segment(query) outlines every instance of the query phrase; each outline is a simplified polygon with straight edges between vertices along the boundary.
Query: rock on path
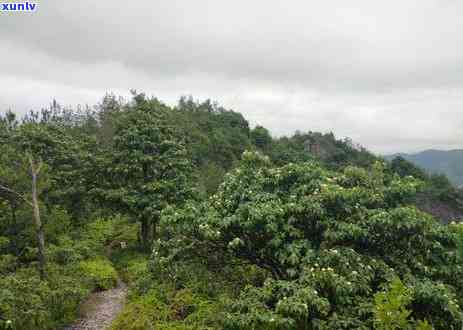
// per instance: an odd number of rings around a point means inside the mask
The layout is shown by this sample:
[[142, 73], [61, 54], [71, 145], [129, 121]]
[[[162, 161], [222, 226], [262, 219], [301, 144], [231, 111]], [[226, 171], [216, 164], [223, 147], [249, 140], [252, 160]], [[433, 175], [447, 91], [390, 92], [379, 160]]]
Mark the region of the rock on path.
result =
[[63, 329], [64, 330], [102, 330], [108, 328], [121, 310], [124, 304], [127, 293], [127, 287], [123, 282], [119, 282], [118, 287], [105, 291], [95, 293], [83, 304], [82, 308], [84, 316], [74, 324]]

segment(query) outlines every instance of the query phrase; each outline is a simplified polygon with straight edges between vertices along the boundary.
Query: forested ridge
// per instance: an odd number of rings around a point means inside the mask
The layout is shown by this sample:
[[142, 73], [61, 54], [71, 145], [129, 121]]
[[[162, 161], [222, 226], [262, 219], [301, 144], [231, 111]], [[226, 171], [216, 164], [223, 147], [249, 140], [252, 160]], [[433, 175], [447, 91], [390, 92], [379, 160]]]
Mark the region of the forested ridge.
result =
[[436, 173], [442, 173], [448, 176], [449, 180], [456, 186], [463, 188], [463, 168], [461, 164], [463, 160], [463, 150], [459, 149], [451, 150], [431, 150], [433, 149], [411, 154], [403, 153], [387, 156], [388, 159], [392, 159], [397, 157], [401, 157], [423, 168]]
[[347, 139], [339, 139], [332, 133], [298, 132], [288, 137], [275, 137], [263, 126], [251, 127], [242, 115], [210, 101], [201, 102], [183, 96], [176, 106], [169, 106], [157, 99], [135, 92], [129, 102], [107, 94], [95, 108], [66, 108], [54, 102], [47, 108], [19, 117], [10, 111], [0, 116], [0, 329], [61, 329], [79, 317], [83, 303], [92, 293], [116, 287], [121, 280], [128, 284], [129, 294], [124, 307], [111, 326], [112, 330], [170, 329], [461, 329], [463, 325], [463, 233], [463, 193], [452, 185], [444, 175], [430, 174], [401, 157], [387, 161]]

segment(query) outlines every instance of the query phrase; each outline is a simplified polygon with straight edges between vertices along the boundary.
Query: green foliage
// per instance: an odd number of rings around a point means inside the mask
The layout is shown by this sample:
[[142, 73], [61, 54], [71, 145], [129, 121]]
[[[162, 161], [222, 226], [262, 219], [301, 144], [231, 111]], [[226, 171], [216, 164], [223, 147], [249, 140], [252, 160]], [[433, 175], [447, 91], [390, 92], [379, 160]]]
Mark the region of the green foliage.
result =
[[390, 164], [390, 171], [397, 174], [402, 177], [411, 176], [421, 179], [424, 183], [423, 189], [414, 202], [419, 208], [434, 215], [439, 218], [444, 222], [455, 220], [455, 217], [463, 217], [463, 194], [459, 189], [455, 188], [446, 176], [442, 174], [429, 174], [409, 161], [400, 156], [393, 159]]
[[404, 158], [431, 173], [438, 174], [444, 174], [456, 186], [463, 186], [463, 167], [460, 165], [463, 161], [463, 149], [456, 149], [454, 150], [427, 150], [412, 154], [401, 154], [400, 157]]
[[86, 276], [90, 278], [93, 287], [100, 290], [106, 290], [116, 286], [118, 278], [117, 273], [110, 262], [102, 258], [88, 260], [79, 262], [79, 270]]
[[17, 261], [18, 263], [17, 257], [14, 256], [10, 254], [2, 254], [4, 255], [0, 255], [0, 274], [7, 274], [14, 271], [17, 267]]
[[4, 237], [0, 236], [0, 251], [6, 249], [10, 243], [10, 239], [9, 239], [6, 237]]
[[72, 219], [64, 208], [58, 207], [54, 207], [56, 208], [51, 208], [44, 212], [43, 213], [45, 217], [44, 230], [46, 237], [49, 237], [48, 242], [51, 243], [56, 243], [56, 240], [62, 235], [67, 232], [72, 225]]
[[[450, 292], [446, 291], [443, 285], [423, 282], [414, 287], [406, 287], [399, 278], [394, 278], [386, 291], [382, 291], [375, 294], [375, 305], [374, 309], [375, 317], [375, 328], [387, 330], [400, 329], [434, 329], [427, 320], [420, 320], [416, 321], [411, 315], [418, 316], [432, 317], [435, 328], [441, 328], [445, 327], [448, 321], [436, 320], [432, 315], [440, 311], [440, 318], [443, 318], [444, 314], [449, 313], [455, 313], [451, 317], [460, 317], [456, 302], [450, 298], [450, 300], [444, 298], [453, 297]], [[423, 299], [442, 300], [443, 299], [444, 308], [430, 301], [423, 304]], [[415, 314], [409, 308], [413, 302]], [[433, 309], [433, 313], [425, 312], [426, 309]], [[420, 304], [421, 302], [422, 306], [416, 306]], [[434, 298], [430, 297], [436, 295]]]
[[426, 180], [427, 176], [425, 172], [420, 168], [407, 160], [405, 158], [398, 156], [400, 157], [395, 157], [391, 162], [390, 166], [393, 173], [397, 173], [400, 177], [412, 176], [418, 179], [422, 180]]
[[[22, 254], [20, 259], [8, 254], [0, 255], [0, 273], [2, 274], [0, 282], [0, 317], [11, 320], [13, 325], [13, 329], [23, 330], [34, 329], [55, 329], [71, 321], [76, 317], [78, 307], [81, 301], [87, 297], [90, 292], [114, 286], [117, 280], [117, 274], [109, 262], [101, 257], [107, 251], [106, 247], [115, 241], [119, 242], [122, 238], [130, 242], [127, 232], [133, 232], [130, 225], [123, 218], [115, 217], [110, 219], [98, 219], [81, 228], [78, 232], [70, 232], [66, 235], [61, 234], [54, 240], [54, 244], [49, 245], [47, 251], [50, 263], [47, 269], [48, 277], [47, 281], [41, 281], [33, 267], [36, 257], [36, 250], [31, 248]], [[23, 263], [27, 262], [31, 263], [29, 267]]]
[[182, 128], [187, 137], [187, 141], [193, 162], [197, 166], [201, 168], [207, 162], [211, 162], [216, 164], [220, 167], [227, 170], [240, 158], [242, 152], [251, 146], [249, 124], [240, 113], [225, 109], [208, 100], [201, 102], [196, 102], [191, 98], [182, 97], [179, 101], [174, 115], [177, 124]]
[[274, 164], [281, 166], [290, 163], [297, 163], [306, 162], [314, 159], [314, 156], [309, 153], [302, 142], [295, 141], [293, 138], [282, 137], [281, 139], [275, 140], [268, 154], [272, 160]]
[[[367, 169], [347, 167], [340, 172], [329, 171], [314, 163], [289, 164], [278, 168], [272, 167], [268, 158], [255, 153], [244, 153], [242, 164], [226, 176], [217, 193], [202, 205], [190, 204], [185, 208], [166, 211], [162, 220], [165, 239], [158, 242], [153, 253], [153, 271], [174, 268], [186, 258], [199, 258], [212, 267], [235, 260], [240, 260], [266, 270], [271, 278], [262, 285], [250, 286], [230, 305], [229, 314], [224, 325], [227, 329], [299, 329], [310, 328], [331, 329], [373, 327], [373, 295], [393, 276], [405, 277], [412, 285], [414, 293], [410, 310], [415, 319], [428, 319], [436, 329], [442, 329], [444, 324], [460, 327], [462, 323], [462, 311], [444, 312], [451, 307], [452, 298], [437, 303], [427, 299], [425, 293], [438, 285], [437, 279], [448, 288], [460, 294], [463, 287], [462, 268], [455, 256], [457, 243], [454, 235], [431, 217], [407, 205], [413, 196], [421, 187], [421, 183], [411, 177], [389, 176], [380, 162]], [[435, 309], [429, 309], [423, 314], [422, 300]], [[437, 296], [453, 297], [450, 290]]]
[[112, 248], [120, 247], [120, 242], [124, 242], [127, 244], [135, 244], [137, 237], [136, 226], [130, 223], [128, 219], [119, 215], [116, 215], [110, 218], [99, 218], [89, 223], [80, 234], [78, 244], [83, 245], [92, 251], [93, 255], [109, 254], [112, 252]]
[[340, 169], [346, 166], [351, 165], [365, 167], [371, 166], [374, 162], [380, 160], [362, 147], [354, 144], [351, 140], [347, 139], [341, 140], [336, 138], [333, 133], [324, 134], [316, 132], [309, 132], [305, 133], [297, 132], [292, 136], [288, 138], [286, 137], [276, 140], [268, 153], [274, 163], [281, 166], [290, 162], [303, 162], [312, 159], [316, 159], [327, 167], [333, 169]]
[[461, 221], [457, 223], [456, 222], [452, 222], [449, 226], [450, 229], [456, 236], [458, 251], [458, 252], [457, 256], [460, 261], [463, 262], [463, 221]]
[[145, 248], [148, 249], [155, 232], [160, 212], [167, 206], [174, 203], [179, 203], [190, 194], [189, 184], [190, 163], [187, 158], [186, 151], [180, 140], [180, 136], [176, 132], [169, 121], [168, 108], [155, 99], [146, 99], [142, 93], [134, 96], [133, 105], [119, 116], [116, 121], [113, 142], [106, 155], [104, 177], [108, 179], [96, 190], [113, 208], [125, 213], [141, 223], [141, 239]]
[[48, 277], [47, 281], [41, 281], [38, 275], [34, 269], [22, 269], [14, 274], [0, 277], [0, 315], [5, 319], [11, 321], [12, 329], [19, 330], [55, 329], [65, 324], [75, 318], [76, 311], [80, 301], [86, 297], [90, 291], [81, 277], [71, 270], [58, 267], [52, 266], [47, 269]]
[[[19, 194], [0, 188], [0, 320], [10, 320], [14, 329], [57, 329], [74, 318], [78, 304], [92, 291], [110, 288], [118, 282], [115, 267], [130, 286], [129, 301], [112, 329], [369, 329], [373, 328], [460, 329], [463, 322], [461, 306], [463, 298], [463, 234], [459, 225], [441, 226], [429, 215], [411, 206], [438, 201], [444, 209], [457, 210], [463, 205], [463, 198], [444, 176], [430, 175], [403, 159], [393, 160], [389, 165], [348, 139], [339, 140], [331, 133], [297, 133], [290, 137], [274, 138], [262, 125], [251, 129], [243, 116], [209, 101], [196, 102], [191, 98], [182, 98], [176, 107], [169, 107], [156, 99], [135, 93], [130, 103], [108, 94], [98, 107], [99, 111], [63, 109], [55, 101], [49, 109], [31, 113], [19, 122], [11, 112], [0, 117], [0, 184], [11, 188]], [[31, 156], [44, 164], [39, 180], [40, 208], [47, 240], [48, 280], [40, 280], [36, 272], [37, 246], [28, 203], [30, 184], [27, 158]]]
[[118, 250], [113, 252], [111, 256], [112, 261], [117, 269], [120, 275], [124, 282], [130, 285], [134, 285], [137, 282], [141, 282], [145, 280], [148, 274], [148, 255], [137, 250], [132, 247], [130, 247], [123, 250]]
[[185, 330], [200, 330], [215, 329], [218, 322], [218, 305], [206, 298], [196, 295], [187, 289], [173, 291], [167, 287], [159, 287], [161, 288], [152, 289], [145, 294], [133, 298], [126, 306], [122, 312], [114, 322], [111, 328], [113, 330], [163, 329], [168, 330], [180, 329]]
[[71, 233], [58, 235], [54, 240], [54, 244], [50, 244], [47, 251], [50, 260], [62, 265], [69, 264], [83, 260], [109, 254], [115, 250], [120, 249], [120, 243], [129, 244], [133, 244], [136, 240], [136, 229], [134, 225], [129, 223], [127, 219], [119, 216], [115, 216], [109, 219], [103, 218], [98, 218], [90, 222], [78, 231]]
[[250, 132], [250, 136], [254, 145], [261, 150], [264, 151], [268, 150], [271, 147], [272, 143], [272, 138], [268, 130], [261, 126], [257, 126]]
[[425, 180], [427, 176], [425, 172], [423, 170], [412, 163], [399, 156], [399, 157], [394, 158], [391, 162], [390, 166], [392, 171], [402, 177], [411, 176], [412, 176], [418, 179]]
[[428, 179], [429, 183], [429, 187], [428, 189], [431, 196], [438, 199], [442, 200], [446, 200], [451, 202], [453, 201], [458, 203], [458, 199], [463, 198], [463, 195], [459, 191], [454, 188], [449, 180], [445, 175], [441, 174], [431, 174]]
[[189, 156], [196, 170], [199, 181], [197, 185], [200, 191], [210, 194], [216, 190], [222, 180], [225, 173], [234, 166], [240, 158], [243, 151], [252, 147], [253, 142], [248, 123], [241, 114], [221, 107], [209, 100], [202, 102], [196, 102], [190, 97], [182, 97], [173, 112], [173, 120], [175, 125], [181, 129], [185, 137], [185, 141]]
[[215, 192], [222, 181], [224, 176], [226, 172], [222, 167], [213, 162], [205, 162], [202, 166], [200, 170], [199, 180], [198, 185], [199, 183], [199, 188], [203, 190], [207, 195], [211, 195]]
[[411, 291], [397, 278], [391, 282], [387, 292], [380, 292], [376, 293], [374, 298], [375, 302], [375, 328], [379, 330], [410, 329], [412, 323], [410, 319], [411, 311], [406, 308], [412, 300]]
[[433, 327], [426, 321], [421, 321], [421, 320], [416, 323], [416, 330], [433, 330]]
[[153, 272], [153, 265], [148, 262], [148, 256], [137, 251], [129, 249], [117, 252], [113, 257], [116, 266], [131, 288], [128, 303], [113, 325], [113, 329], [219, 329], [223, 318], [225, 297], [231, 297], [237, 291], [236, 286], [241, 288], [250, 283], [250, 279], [257, 278], [250, 268], [225, 267], [219, 270], [210, 270], [201, 263], [189, 262], [177, 264], [175, 269], [168, 271], [157, 269]]

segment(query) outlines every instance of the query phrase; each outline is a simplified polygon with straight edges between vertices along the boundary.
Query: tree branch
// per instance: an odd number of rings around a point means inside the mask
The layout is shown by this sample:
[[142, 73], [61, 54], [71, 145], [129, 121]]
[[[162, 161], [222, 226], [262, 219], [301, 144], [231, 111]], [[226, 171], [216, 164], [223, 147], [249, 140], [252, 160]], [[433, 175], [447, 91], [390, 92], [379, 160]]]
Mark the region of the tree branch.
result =
[[1, 184], [0, 185], [0, 191], [3, 191], [11, 194], [22, 200], [27, 203], [27, 204], [31, 206], [33, 205], [32, 202], [31, 202], [22, 195], [19, 193]]

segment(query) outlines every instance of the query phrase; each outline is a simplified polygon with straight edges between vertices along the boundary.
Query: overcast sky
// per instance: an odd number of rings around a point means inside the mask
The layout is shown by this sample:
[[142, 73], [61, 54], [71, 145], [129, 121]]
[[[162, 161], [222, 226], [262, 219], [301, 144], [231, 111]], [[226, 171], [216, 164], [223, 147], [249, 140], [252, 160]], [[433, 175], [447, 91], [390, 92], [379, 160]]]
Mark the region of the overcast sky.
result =
[[137, 89], [173, 105], [181, 95], [190, 95], [198, 99], [211, 98], [227, 108], [242, 112], [251, 123], [266, 126], [276, 136], [290, 134], [296, 130], [332, 131], [339, 137], [347, 136], [377, 153], [420, 150], [431, 148], [463, 148], [463, 0], [404, 0], [400, 1], [352, 0], [296, 1], [284, 0], [139, 0], [135, 1], [83, 0], [75, 1], [41, 0], [35, 13], [0, 13], [0, 111], [11, 109], [18, 113], [47, 106], [54, 97], [63, 105], [96, 104], [107, 91], [127, 96], [129, 89]]

